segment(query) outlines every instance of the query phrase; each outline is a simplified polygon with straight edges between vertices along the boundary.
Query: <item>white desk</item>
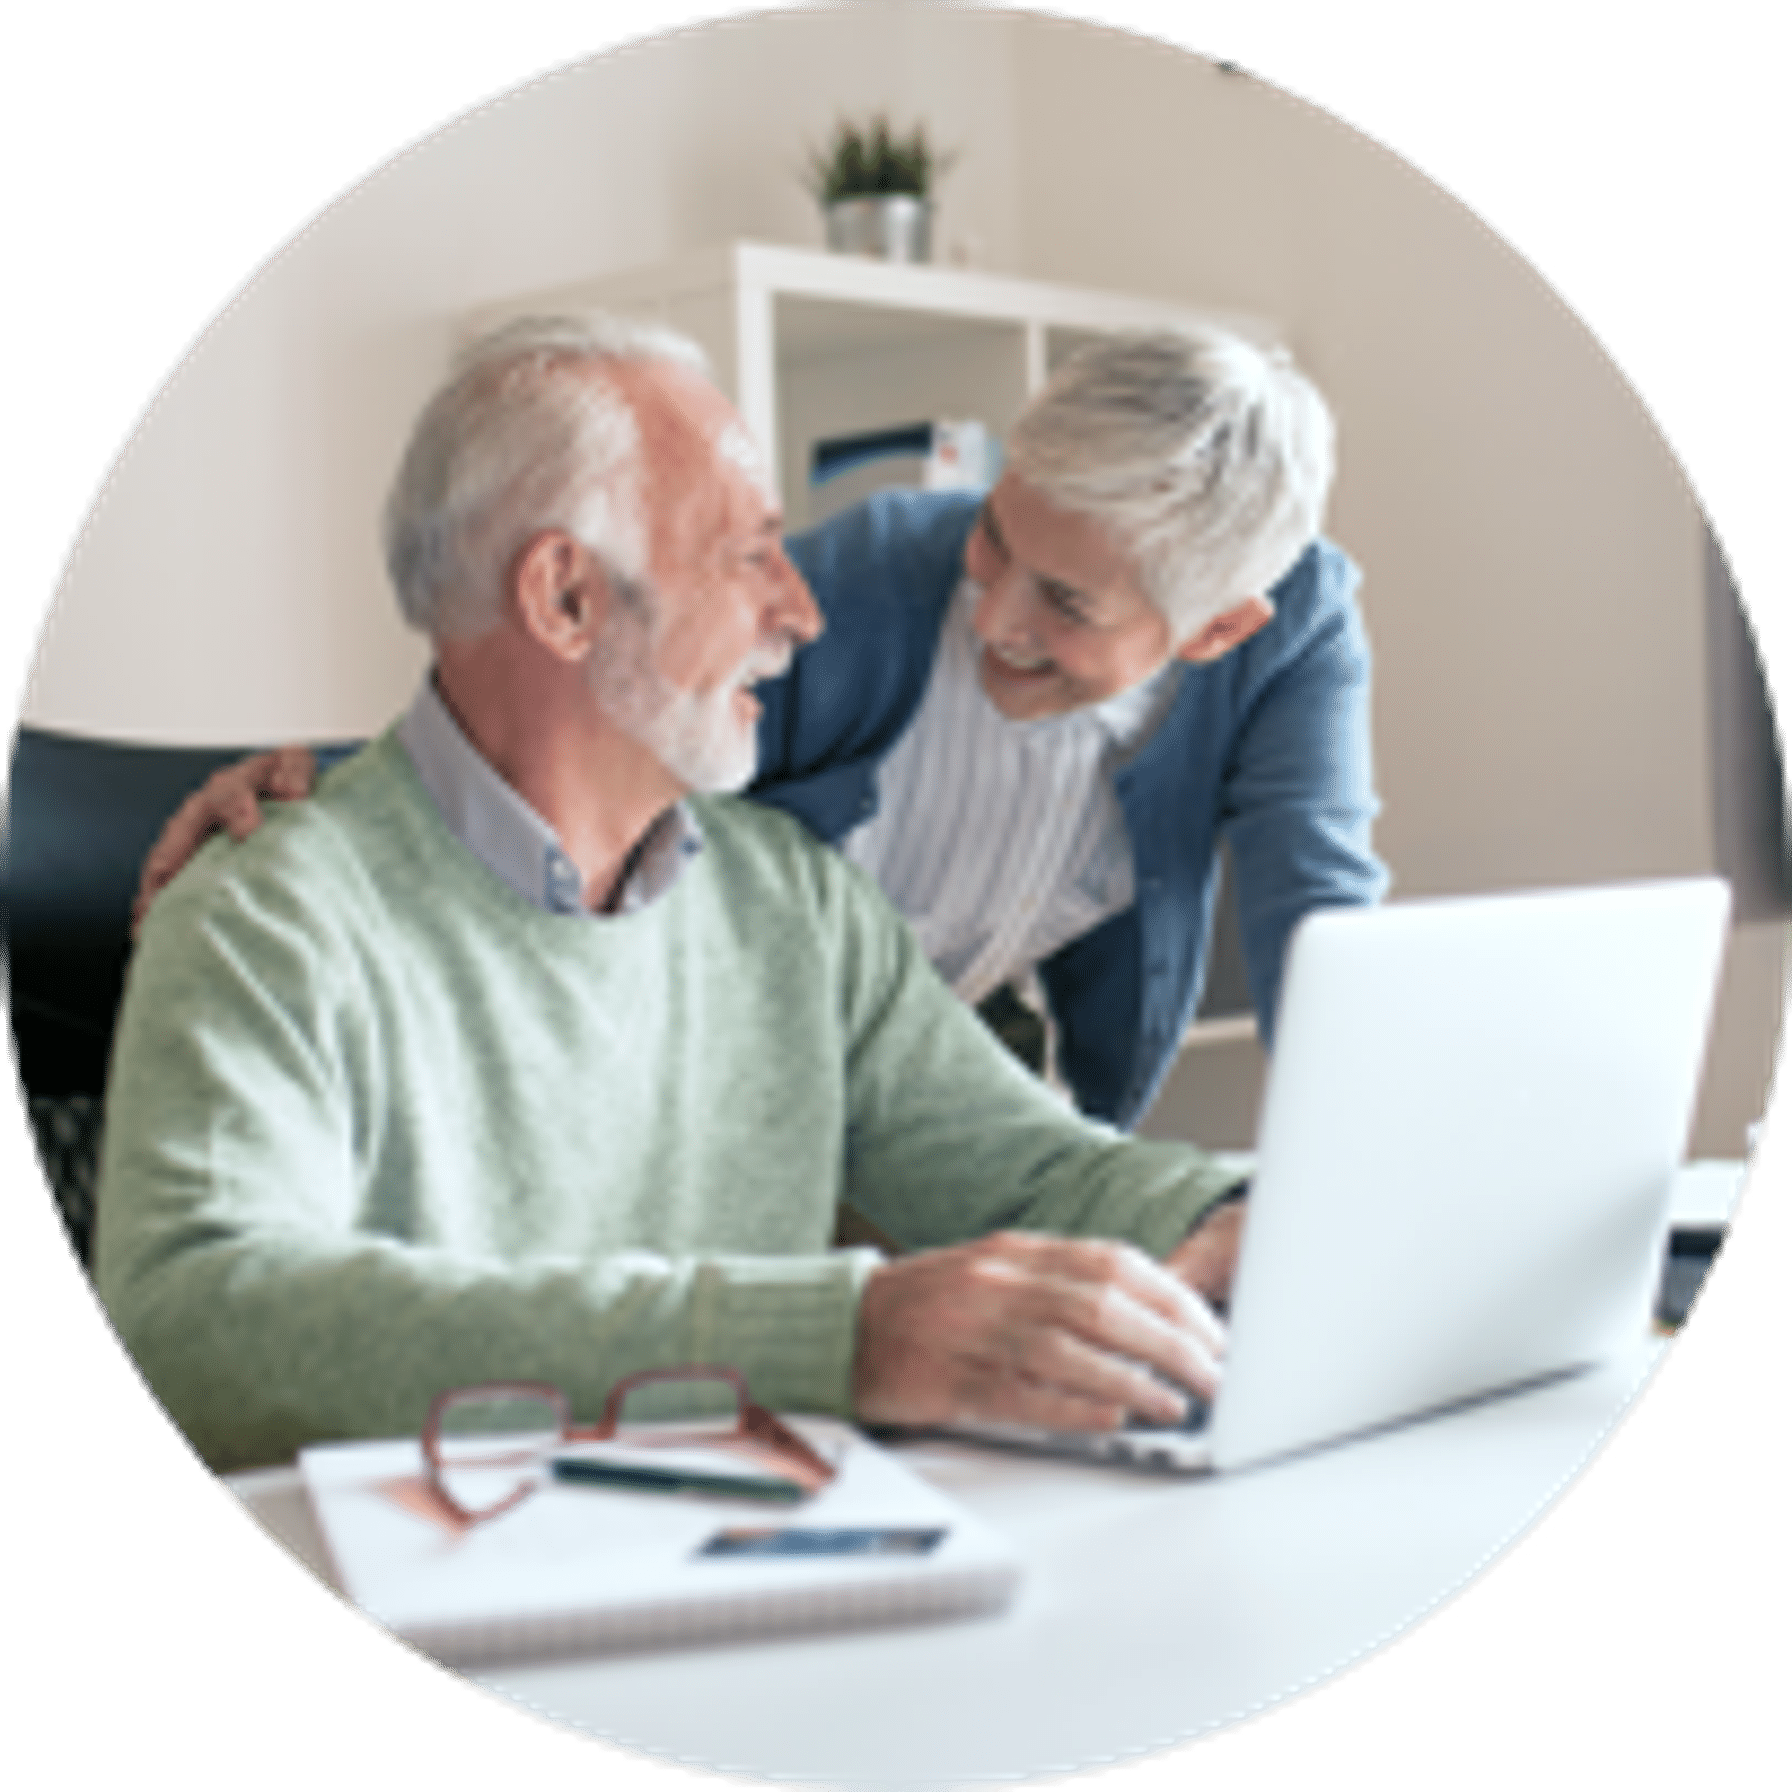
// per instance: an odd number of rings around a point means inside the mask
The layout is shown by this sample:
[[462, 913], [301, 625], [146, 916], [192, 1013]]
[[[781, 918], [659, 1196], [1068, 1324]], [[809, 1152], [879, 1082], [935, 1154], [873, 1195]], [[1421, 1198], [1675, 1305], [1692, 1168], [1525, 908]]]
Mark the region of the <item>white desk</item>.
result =
[[[1573, 1474], [1648, 1372], [1656, 1346], [1621, 1365], [1251, 1472], [1176, 1482], [944, 1443], [904, 1444], [907, 1461], [1002, 1528], [1023, 1550], [1027, 1573], [1012, 1608], [996, 1618], [633, 1656], [512, 1665], [473, 1676], [544, 1714], [656, 1755], [783, 1778], [908, 1785], [1051, 1773], [1136, 1754], [1235, 1719], [1327, 1675], [1393, 1635], [1458, 1587], [1527, 1526]], [[321, 1573], [322, 1550], [295, 1470], [237, 1476], [231, 1483], [265, 1524]]]

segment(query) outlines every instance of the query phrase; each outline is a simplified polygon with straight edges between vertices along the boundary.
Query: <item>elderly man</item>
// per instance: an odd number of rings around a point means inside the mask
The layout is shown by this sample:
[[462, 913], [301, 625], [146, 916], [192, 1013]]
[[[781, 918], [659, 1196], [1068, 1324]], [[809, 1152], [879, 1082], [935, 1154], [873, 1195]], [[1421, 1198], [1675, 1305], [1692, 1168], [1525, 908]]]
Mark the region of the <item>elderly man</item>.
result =
[[[981, 1416], [1061, 1426], [1108, 1426], [1129, 1412], [1167, 1422], [1216, 1380], [1224, 1333], [1186, 1280], [1201, 1224], [1234, 1179], [1196, 1151], [1128, 1139], [1073, 1113], [1010, 1060], [944, 987], [873, 885], [785, 818], [719, 795], [753, 774], [758, 681], [776, 675], [821, 619], [784, 553], [756, 454], [735, 413], [665, 334], [539, 326], [481, 344], [422, 414], [387, 507], [387, 557], [406, 617], [433, 639], [432, 676], [395, 727], [237, 849], [202, 854], [145, 921], [118, 1028], [99, 1204], [96, 1277], [121, 1334], [174, 1418], [217, 1467], [278, 1459], [312, 1438], [407, 1432], [440, 1388], [503, 1376], [554, 1380], [587, 1413], [624, 1373], [682, 1361], [733, 1362], [763, 1402], [898, 1422]], [[843, 1197], [911, 1251], [898, 1259], [826, 1246]]]
[[[1129, 1127], [1145, 1112], [1173, 1061], [1204, 984], [1220, 841], [1230, 844], [1258, 1029], [1270, 1039], [1287, 936], [1309, 910], [1378, 900], [1387, 880], [1373, 853], [1367, 644], [1355, 605], [1356, 569], [1317, 533], [1332, 475], [1332, 426], [1322, 399], [1285, 358], [1215, 331], [1127, 334], [1090, 344], [1066, 363], [1010, 433], [1007, 472], [984, 502], [960, 494], [886, 493], [791, 542], [790, 554], [818, 600], [828, 632], [765, 691], [756, 798], [787, 810], [870, 872], [915, 928], [935, 966], [974, 1004], [1035, 973], [1053, 1024], [1056, 1068], [1083, 1111]], [[309, 786], [308, 757], [289, 749], [220, 775], [176, 816], [145, 866], [143, 903], [212, 826], [245, 835], [257, 820], [254, 792], [293, 797]]]

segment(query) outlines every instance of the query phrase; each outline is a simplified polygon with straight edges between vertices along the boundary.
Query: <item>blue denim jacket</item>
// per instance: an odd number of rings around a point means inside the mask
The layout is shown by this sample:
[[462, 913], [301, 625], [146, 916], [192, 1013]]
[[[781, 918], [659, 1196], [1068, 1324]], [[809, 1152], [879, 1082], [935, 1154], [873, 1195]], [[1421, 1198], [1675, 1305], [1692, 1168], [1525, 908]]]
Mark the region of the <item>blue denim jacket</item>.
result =
[[[1274, 621], [1215, 663], [1183, 666], [1173, 708], [1148, 742], [1114, 777], [1134, 851], [1136, 903], [1060, 950], [1038, 968], [1059, 1034], [1059, 1064], [1083, 1111], [1128, 1127], [1144, 1114], [1173, 1062], [1203, 985], [1221, 838], [1231, 849], [1252, 998], [1264, 1040], [1271, 1039], [1283, 956], [1292, 927], [1311, 908], [1376, 902], [1388, 879], [1369, 842], [1376, 811], [1370, 748], [1369, 648], [1354, 598], [1359, 573], [1342, 551], [1320, 539], [1273, 590]], [[961, 493], [883, 492], [787, 544], [828, 622], [824, 636], [797, 655], [789, 675], [761, 688], [760, 771], [750, 794], [796, 816], [824, 841], [835, 842], [876, 811], [878, 768], [918, 709], [980, 499]]]

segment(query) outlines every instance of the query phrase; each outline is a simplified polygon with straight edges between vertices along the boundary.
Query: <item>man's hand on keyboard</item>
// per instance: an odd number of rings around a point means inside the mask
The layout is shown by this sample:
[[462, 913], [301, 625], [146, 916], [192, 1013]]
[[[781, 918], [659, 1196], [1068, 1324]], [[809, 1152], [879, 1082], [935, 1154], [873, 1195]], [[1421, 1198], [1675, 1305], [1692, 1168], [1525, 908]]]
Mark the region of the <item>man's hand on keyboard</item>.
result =
[[1208, 1396], [1218, 1387], [1225, 1331], [1205, 1301], [1145, 1253], [1130, 1244], [1012, 1232], [896, 1259], [875, 1270], [861, 1293], [853, 1398], [858, 1416], [871, 1423], [936, 1424], [967, 1420], [999, 1420], [1063, 1430], [1112, 1430], [1132, 1414], [1164, 1426], [1180, 1423], [1187, 1404], [1181, 1389]]

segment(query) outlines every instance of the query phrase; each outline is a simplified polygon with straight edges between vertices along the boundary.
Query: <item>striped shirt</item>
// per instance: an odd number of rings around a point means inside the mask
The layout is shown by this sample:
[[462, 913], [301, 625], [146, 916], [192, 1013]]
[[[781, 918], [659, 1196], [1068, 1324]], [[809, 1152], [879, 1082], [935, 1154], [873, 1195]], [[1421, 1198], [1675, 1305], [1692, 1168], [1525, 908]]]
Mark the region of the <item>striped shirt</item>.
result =
[[1131, 847], [1110, 778], [1117, 764], [1141, 747], [1166, 712], [1176, 687], [1176, 663], [1104, 703], [1025, 723], [1008, 720], [991, 704], [978, 679], [979, 644], [970, 624], [976, 589], [966, 579], [949, 607], [929, 683], [914, 720], [882, 766], [879, 812], [841, 844], [847, 856], [875, 879], [912, 926], [929, 958], [962, 999], [974, 1004], [1129, 904], [1134, 895]]

